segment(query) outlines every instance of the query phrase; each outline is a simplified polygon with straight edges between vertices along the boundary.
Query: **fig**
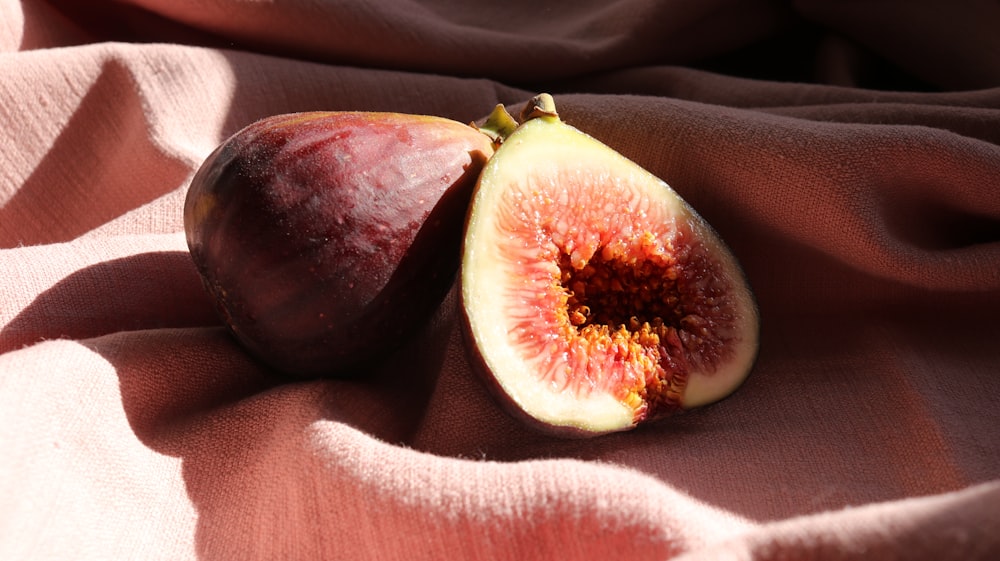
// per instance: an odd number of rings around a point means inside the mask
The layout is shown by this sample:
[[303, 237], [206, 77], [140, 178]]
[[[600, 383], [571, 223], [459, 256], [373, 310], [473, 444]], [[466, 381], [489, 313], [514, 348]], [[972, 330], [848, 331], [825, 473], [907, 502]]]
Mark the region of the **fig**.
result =
[[184, 224], [190, 254], [226, 325], [245, 348], [275, 369], [299, 376], [344, 376], [358, 373], [412, 337], [440, 305], [457, 275], [464, 222], [471, 192], [484, 163], [493, 154], [493, 141], [473, 126], [441, 117], [383, 112], [343, 111], [317, 111], [269, 116], [249, 125], [222, 142], [204, 161], [192, 179], [184, 206]]
[[627, 429], [723, 399], [741, 385], [755, 362], [759, 338], [759, 314], [754, 296], [737, 259], [706, 221], [664, 181], [592, 137], [559, 119], [552, 97], [544, 93], [534, 99], [483, 169], [474, 192], [467, 220], [460, 270], [460, 306], [466, 340], [476, 370], [508, 411], [532, 425], [559, 435], [593, 436]]

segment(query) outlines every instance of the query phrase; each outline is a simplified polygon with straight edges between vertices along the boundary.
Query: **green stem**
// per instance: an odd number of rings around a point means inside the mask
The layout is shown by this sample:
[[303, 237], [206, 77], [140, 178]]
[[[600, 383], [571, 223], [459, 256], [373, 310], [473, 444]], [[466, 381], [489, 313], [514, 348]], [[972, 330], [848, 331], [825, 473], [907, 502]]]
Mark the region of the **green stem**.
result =
[[520, 116], [522, 122], [539, 117], [551, 117], [558, 118], [558, 115], [553, 97], [547, 93], [541, 93], [533, 98], [524, 108]]
[[495, 146], [498, 146], [517, 128], [518, 124], [505, 108], [503, 104], [497, 104], [495, 108], [482, 124], [471, 123], [473, 126], [492, 140]]

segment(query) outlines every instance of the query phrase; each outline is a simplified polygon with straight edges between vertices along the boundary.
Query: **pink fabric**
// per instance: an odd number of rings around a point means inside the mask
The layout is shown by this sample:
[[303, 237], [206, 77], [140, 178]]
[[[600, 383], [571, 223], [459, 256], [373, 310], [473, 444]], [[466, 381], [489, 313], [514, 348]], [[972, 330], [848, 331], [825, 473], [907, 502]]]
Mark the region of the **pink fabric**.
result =
[[[539, 2], [363, 2], [142, 0], [86, 3], [0, 0], [0, 406], [0, 559], [687, 559], [874, 559], [983, 560], [1000, 558], [1000, 86], [1000, 41], [996, 2], [697, 2], [634, 0], [580, 2], [562, 10]], [[383, 110], [441, 115], [466, 122], [485, 116], [498, 101], [517, 107], [537, 91], [553, 92], [564, 120], [604, 141], [668, 181], [714, 225], [739, 257], [758, 296], [763, 323], [760, 357], [746, 385], [724, 402], [637, 431], [589, 440], [558, 440], [530, 431], [501, 412], [466, 368], [450, 298], [422, 337], [361, 381], [290, 381], [251, 362], [220, 325], [186, 252], [181, 214], [187, 183], [205, 155], [230, 133], [264, 115], [311, 109]]]

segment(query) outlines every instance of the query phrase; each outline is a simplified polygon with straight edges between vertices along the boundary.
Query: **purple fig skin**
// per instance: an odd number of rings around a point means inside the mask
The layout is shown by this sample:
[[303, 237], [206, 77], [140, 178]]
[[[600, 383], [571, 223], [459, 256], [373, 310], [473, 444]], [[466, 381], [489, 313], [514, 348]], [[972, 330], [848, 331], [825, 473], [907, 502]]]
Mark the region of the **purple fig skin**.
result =
[[246, 127], [225, 141], [207, 158], [192, 180], [183, 210], [189, 251], [227, 326], [246, 349], [279, 371], [303, 377], [359, 375], [407, 340], [428, 321], [452, 285], [458, 268], [463, 227], [471, 192], [483, 166], [494, 150], [491, 140], [473, 127], [444, 118], [394, 113], [344, 112], [309, 112], [268, 117]]

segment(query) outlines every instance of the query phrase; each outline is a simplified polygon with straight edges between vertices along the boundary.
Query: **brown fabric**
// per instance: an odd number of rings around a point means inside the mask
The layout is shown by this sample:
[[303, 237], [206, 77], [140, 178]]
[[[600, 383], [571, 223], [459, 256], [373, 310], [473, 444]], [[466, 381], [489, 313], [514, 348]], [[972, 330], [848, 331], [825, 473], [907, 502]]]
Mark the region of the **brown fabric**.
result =
[[[141, 1], [77, 3], [1, 0], [0, 10], [0, 378], [0, 559], [925, 559], [985, 560], [1000, 557], [1000, 43], [996, 2], [697, 2], [632, 0], [559, 4], [430, 1], [332, 2]], [[759, 301], [763, 325], [759, 360], [744, 387], [718, 404], [635, 431], [589, 440], [559, 440], [529, 430], [502, 413], [467, 369], [451, 297], [422, 336], [361, 380], [292, 381], [259, 367], [227, 336], [191, 264], [183, 234], [182, 207], [188, 183], [205, 156], [230, 133], [265, 115], [313, 109], [399, 111], [473, 121], [503, 102], [514, 111], [539, 90], [553, 92], [564, 120], [608, 144], [669, 182], [716, 228], [742, 262]]]

